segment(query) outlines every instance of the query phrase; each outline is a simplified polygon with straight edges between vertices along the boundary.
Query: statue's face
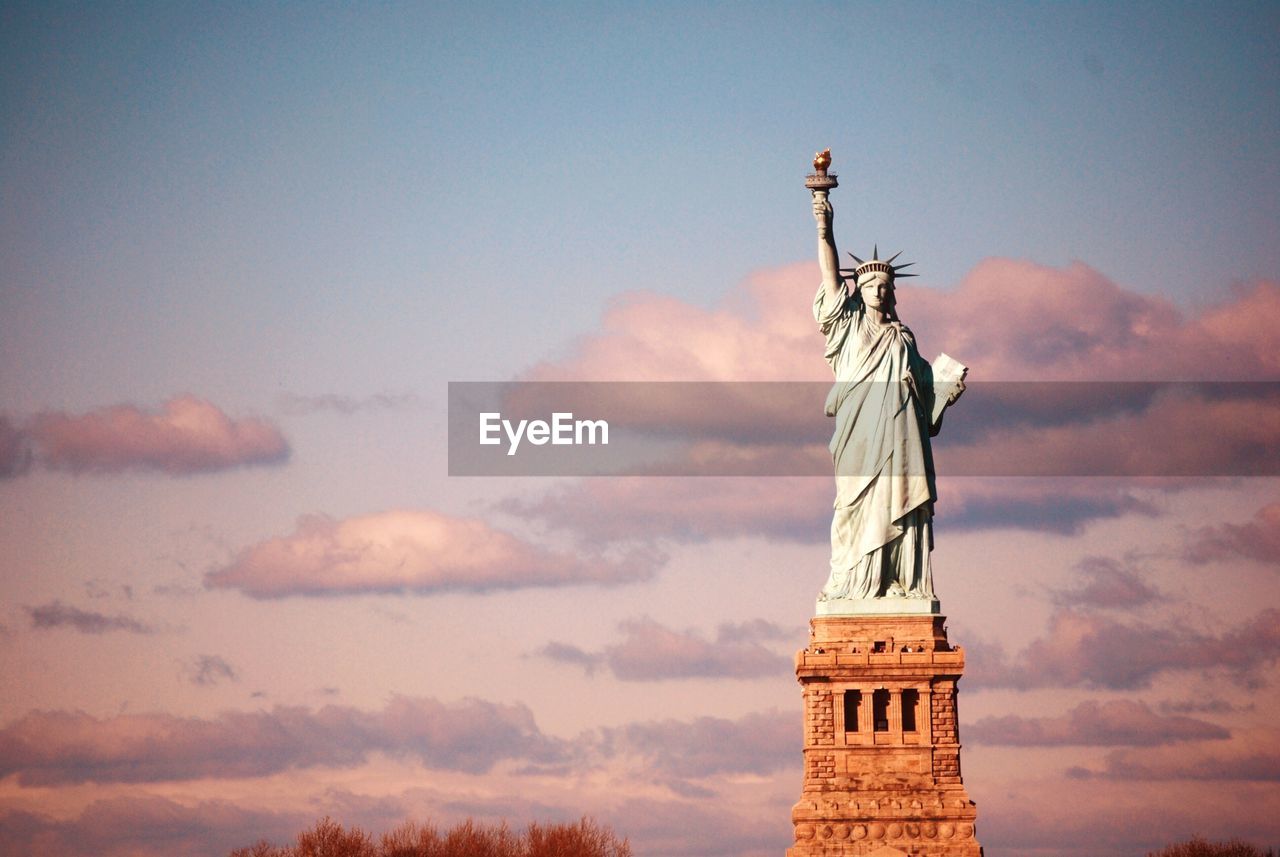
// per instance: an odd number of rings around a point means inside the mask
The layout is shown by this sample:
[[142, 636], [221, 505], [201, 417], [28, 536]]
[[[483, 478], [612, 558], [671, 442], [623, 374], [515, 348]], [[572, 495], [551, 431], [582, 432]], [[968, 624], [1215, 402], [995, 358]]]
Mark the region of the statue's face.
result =
[[892, 306], [894, 299], [894, 286], [888, 278], [883, 276], [878, 276], [864, 282], [859, 288], [863, 302], [869, 308], [875, 310], [886, 310]]

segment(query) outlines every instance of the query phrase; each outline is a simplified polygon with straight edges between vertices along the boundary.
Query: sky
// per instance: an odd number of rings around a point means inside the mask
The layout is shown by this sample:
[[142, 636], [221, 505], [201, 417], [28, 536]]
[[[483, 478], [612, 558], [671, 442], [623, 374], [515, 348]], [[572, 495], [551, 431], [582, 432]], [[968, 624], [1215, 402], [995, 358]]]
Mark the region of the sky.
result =
[[[939, 437], [935, 580], [953, 640], [967, 651], [960, 706], [964, 774], [987, 855], [1135, 855], [1196, 833], [1280, 845], [1280, 674], [1280, 356], [1280, 12], [1270, 3], [202, 4], [0, 3], [0, 854], [214, 856], [265, 837], [281, 843], [323, 814], [380, 832], [406, 819], [600, 820], [654, 857], [775, 856], [791, 843], [790, 809], [801, 793], [800, 696], [792, 664], [826, 574], [832, 481], [824, 476], [473, 477], [449, 475], [449, 382], [827, 381], [810, 304], [819, 277], [806, 175], [815, 150], [832, 148], [836, 239], [842, 251], [902, 250], [920, 276], [901, 285], [898, 308], [928, 357], [943, 349], [969, 365], [971, 385]], [[761, 425], [806, 417], [768, 402], [719, 414], [703, 444], [682, 450], [689, 474], [715, 472], [715, 461], [812, 461], [824, 444], [781, 442]], [[1097, 382], [1200, 382], [1136, 393]]]

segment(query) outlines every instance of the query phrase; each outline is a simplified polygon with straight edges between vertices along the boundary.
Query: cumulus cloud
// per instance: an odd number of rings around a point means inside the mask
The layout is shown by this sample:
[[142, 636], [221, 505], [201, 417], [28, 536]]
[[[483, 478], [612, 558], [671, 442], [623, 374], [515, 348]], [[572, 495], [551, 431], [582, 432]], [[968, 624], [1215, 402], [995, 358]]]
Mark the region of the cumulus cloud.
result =
[[256, 418], [233, 419], [211, 403], [187, 394], [168, 400], [157, 413], [125, 404], [79, 414], [48, 412], [33, 417], [25, 429], [36, 449], [38, 459], [46, 468], [77, 473], [111, 473], [129, 470], [157, 470], [174, 476], [216, 471], [242, 466], [274, 464], [284, 461], [290, 452], [286, 441], [275, 425]]
[[538, 363], [523, 380], [546, 381], [722, 381], [825, 380], [826, 374], [808, 305], [819, 278], [813, 265], [799, 265], [763, 271], [750, 278], [718, 308], [708, 310], [671, 297], [636, 291], [614, 299], [603, 318], [600, 331], [581, 340], [567, 360]]
[[321, 515], [302, 516], [292, 534], [266, 540], [242, 550], [229, 565], [206, 574], [205, 585], [212, 588], [235, 588], [255, 598], [366, 593], [468, 591], [477, 592], [528, 587], [580, 584], [619, 584], [651, 577], [659, 561], [656, 555], [636, 553], [619, 561], [552, 553], [492, 527], [480, 519], [453, 517], [427, 510], [394, 510], [339, 520]]
[[1089, 266], [1077, 262], [1064, 268], [1052, 268], [1029, 262], [996, 258], [982, 262], [951, 292], [903, 296], [903, 316], [931, 345], [939, 335], [943, 340], [934, 346], [971, 359], [970, 365], [986, 367], [983, 378], [1035, 381], [1134, 380], [1252, 380], [1280, 378], [1280, 360], [1262, 332], [1280, 319], [1280, 284], [1263, 280], [1241, 289], [1219, 304], [1189, 315], [1165, 298], [1128, 291]]
[[122, 614], [109, 614], [93, 611], [87, 611], [56, 600], [42, 605], [25, 607], [34, 628], [41, 629], [69, 628], [82, 633], [99, 634], [116, 631], [144, 634], [154, 633], [157, 628]]
[[219, 655], [200, 655], [192, 662], [188, 664], [186, 670], [188, 679], [194, 684], [201, 686], [213, 686], [222, 681], [238, 681], [238, 674], [234, 667]]
[[1229, 523], [1201, 528], [1190, 537], [1184, 551], [1185, 559], [1200, 564], [1215, 560], [1227, 560], [1241, 557], [1271, 564], [1280, 563], [1280, 503], [1272, 503], [1257, 511], [1252, 519], [1241, 524]]
[[1187, 670], [1222, 671], [1239, 683], [1255, 686], [1263, 681], [1264, 671], [1280, 657], [1280, 610], [1267, 608], [1218, 637], [1175, 623], [1152, 624], [1070, 609], [1059, 609], [1052, 615], [1047, 635], [1034, 641], [1010, 662], [995, 649], [971, 650], [971, 668], [966, 680], [973, 685], [1025, 689], [1044, 687], [1086, 687], [1127, 690], [1147, 687], [1157, 675]]
[[1156, 714], [1143, 702], [1123, 699], [1102, 702], [1084, 701], [1062, 717], [1024, 717], [1017, 715], [983, 718], [965, 728], [965, 739], [972, 742], [1008, 746], [1127, 746], [1148, 747], [1183, 742], [1229, 738], [1230, 734], [1226, 729], [1206, 721], [1178, 715], [1167, 716]]
[[503, 760], [554, 761], [564, 756], [563, 744], [542, 734], [527, 707], [472, 700], [449, 704], [426, 698], [396, 697], [382, 711], [366, 711], [344, 706], [326, 706], [316, 710], [299, 707], [280, 707], [258, 712], [225, 712], [212, 719], [145, 714], [98, 718], [79, 712], [34, 711], [0, 730], [0, 777], [14, 775], [22, 786], [51, 786], [84, 783], [181, 781], [209, 777], [257, 777], [297, 768], [356, 766], [374, 752], [417, 758], [427, 767], [481, 774]]
[[[899, 311], [928, 354], [945, 350], [974, 368], [974, 380], [1035, 381], [1280, 380], [1280, 358], [1274, 348], [1274, 331], [1280, 324], [1280, 284], [1262, 280], [1239, 290], [1222, 302], [1189, 315], [1166, 299], [1129, 291], [1080, 262], [1057, 269], [1025, 261], [994, 258], [981, 262], [950, 292], [904, 283], [898, 287]], [[617, 299], [603, 317], [600, 331], [583, 339], [567, 359], [540, 363], [525, 380], [572, 381], [792, 381], [829, 379], [809, 301], [820, 279], [815, 265], [803, 264], [764, 270], [752, 276], [715, 308], [705, 309], [665, 296], [635, 292]]]
[[570, 644], [554, 642], [541, 649], [539, 654], [554, 661], [581, 666], [590, 674], [600, 667], [607, 667], [616, 678], [626, 681], [649, 681], [692, 678], [750, 678], [776, 674], [787, 669], [791, 659], [769, 649], [760, 641], [778, 639], [785, 636], [779, 627], [763, 620], [721, 626], [715, 639], [709, 640], [694, 630], [675, 631], [646, 617], [621, 623], [622, 641], [607, 646], [600, 652], [588, 652]]
[[1053, 592], [1052, 599], [1057, 605], [1118, 609], [1130, 609], [1146, 605], [1160, 600], [1161, 596], [1157, 590], [1143, 580], [1137, 569], [1111, 558], [1092, 556], [1084, 559], [1076, 565], [1078, 576], [1073, 586]]

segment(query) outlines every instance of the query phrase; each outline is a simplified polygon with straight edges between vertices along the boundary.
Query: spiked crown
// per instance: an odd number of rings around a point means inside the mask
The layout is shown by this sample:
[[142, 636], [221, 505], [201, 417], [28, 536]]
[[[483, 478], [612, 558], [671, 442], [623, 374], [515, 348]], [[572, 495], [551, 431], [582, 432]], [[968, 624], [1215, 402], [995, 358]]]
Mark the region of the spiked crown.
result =
[[864, 260], [849, 252], [849, 254], [857, 264], [854, 268], [840, 268], [840, 274], [852, 274], [855, 282], [863, 275], [869, 273], [880, 272], [888, 274], [891, 282], [899, 278], [917, 276], [913, 273], [899, 273], [904, 269], [914, 264], [910, 262], [895, 266], [893, 262], [902, 252], [896, 253], [891, 257], [885, 260], [880, 260], [878, 256], [878, 245], [873, 245], [873, 252], [870, 260]]

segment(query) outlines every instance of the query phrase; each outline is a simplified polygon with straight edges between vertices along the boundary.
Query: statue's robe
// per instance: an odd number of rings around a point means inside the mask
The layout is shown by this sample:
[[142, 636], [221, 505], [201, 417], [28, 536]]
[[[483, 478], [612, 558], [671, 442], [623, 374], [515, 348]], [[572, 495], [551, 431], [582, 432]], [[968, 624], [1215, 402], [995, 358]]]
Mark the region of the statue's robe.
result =
[[937, 496], [929, 436], [934, 393], [931, 367], [918, 353], [912, 332], [899, 322], [875, 323], [856, 292], [849, 296], [842, 285], [834, 301], [820, 285], [814, 303], [814, 316], [826, 338], [826, 357], [837, 378], [826, 404], [826, 413], [837, 420], [830, 447], [835, 466], [837, 488], [833, 515], [831, 576], [821, 595], [822, 599], [879, 597], [888, 594], [933, 598], [929, 556], [932, 546], [932, 505]]

